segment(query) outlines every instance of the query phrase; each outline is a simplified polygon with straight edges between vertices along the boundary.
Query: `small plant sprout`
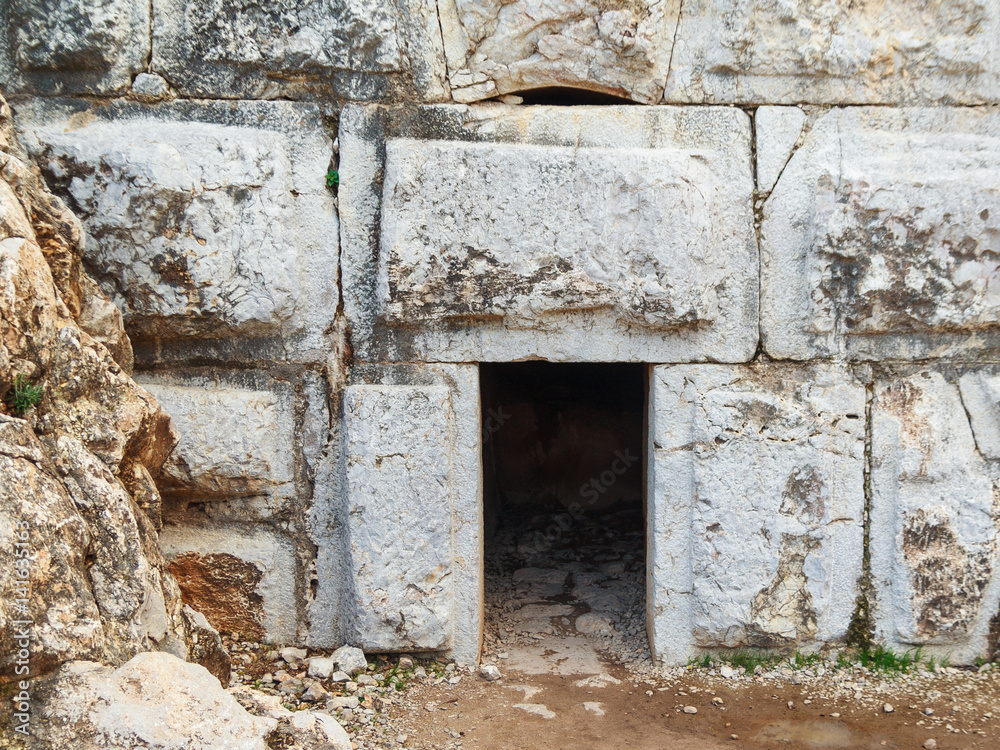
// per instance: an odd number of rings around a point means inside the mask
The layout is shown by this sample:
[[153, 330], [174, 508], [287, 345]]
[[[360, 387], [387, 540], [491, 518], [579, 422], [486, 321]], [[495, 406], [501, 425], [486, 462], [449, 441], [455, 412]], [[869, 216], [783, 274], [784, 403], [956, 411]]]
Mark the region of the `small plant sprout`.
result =
[[326, 175], [326, 183], [328, 187], [332, 189], [339, 185], [339, 175], [338, 170], [330, 168]]
[[13, 386], [4, 400], [13, 416], [21, 417], [31, 409], [39, 404], [42, 398], [42, 386], [32, 385], [22, 374], [15, 375]]

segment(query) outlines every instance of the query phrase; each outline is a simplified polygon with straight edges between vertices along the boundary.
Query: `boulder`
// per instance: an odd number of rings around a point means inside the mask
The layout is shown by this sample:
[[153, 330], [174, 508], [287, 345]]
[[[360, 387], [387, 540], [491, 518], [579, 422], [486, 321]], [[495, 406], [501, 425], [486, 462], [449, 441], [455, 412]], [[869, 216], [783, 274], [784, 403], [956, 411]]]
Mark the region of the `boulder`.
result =
[[124, 750], [139, 747], [157, 750], [266, 750], [265, 738], [276, 726], [276, 719], [251, 716], [204, 667], [185, 662], [169, 654], [146, 652], [138, 655], [117, 669], [85, 661], [68, 662], [52, 675], [36, 684], [34, 697], [37, 702], [37, 720], [31, 724], [32, 739], [43, 747], [71, 747], [75, 750]]
[[332, 654], [332, 658], [336, 663], [339, 670], [353, 676], [365, 671], [368, 665], [364, 652], [360, 649], [355, 647], [345, 645], [339, 648]]

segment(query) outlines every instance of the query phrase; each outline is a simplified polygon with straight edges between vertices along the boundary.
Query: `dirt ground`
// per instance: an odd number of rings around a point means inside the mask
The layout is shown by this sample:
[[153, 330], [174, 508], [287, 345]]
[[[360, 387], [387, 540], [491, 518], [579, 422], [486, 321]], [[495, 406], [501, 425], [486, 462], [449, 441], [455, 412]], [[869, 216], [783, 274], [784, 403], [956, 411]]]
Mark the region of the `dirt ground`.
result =
[[[581, 676], [507, 672], [495, 683], [473, 676], [464, 677], [458, 685], [418, 685], [408, 690], [408, 707], [393, 707], [388, 718], [398, 746], [425, 748], [476, 748], [482, 750], [514, 748], [564, 749], [609, 747], [636, 750], [714, 750], [718, 748], [745, 748], [749, 750], [923, 748], [929, 738], [942, 750], [965, 748], [1000, 749], [1000, 675], [996, 670], [985, 675], [972, 672], [929, 676], [915, 685], [904, 680], [892, 681], [872, 700], [817, 698], [836, 689], [834, 676], [805, 685], [738, 683], [694, 672], [690, 676], [654, 685], [633, 681], [622, 667], [610, 667], [606, 672], [619, 682], [580, 684]], [[893, 705], [893, 713], [885, 713], [885, 702]], [[695, 707], [698, 713], [684, 713], [684, 707]]]

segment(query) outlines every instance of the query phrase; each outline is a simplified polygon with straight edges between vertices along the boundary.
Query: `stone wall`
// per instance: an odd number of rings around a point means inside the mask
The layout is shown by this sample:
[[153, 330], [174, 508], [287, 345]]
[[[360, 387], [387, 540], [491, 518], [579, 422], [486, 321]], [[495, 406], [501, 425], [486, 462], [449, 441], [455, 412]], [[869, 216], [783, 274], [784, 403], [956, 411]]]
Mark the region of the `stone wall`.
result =
[[[628, 1], [373, 0], [103, 2], [11, 0], [1, 6], [0, 85], [12, 99], [21, 138], [51, 185], [84, 220], [84, 264], [121, 312], [134, 347], [137, 378], [174, 417], [181, 442], [160, 473], [164, 549], [186, 597], [218, 627], [274, 640], [332, 646], [346, 640], [381, 650], [441, 650], [475, 660], [482, 623], [480, 419], [477, 362], [529, 360], [648, 363], [648, 624], [655, 655], [675, 663], [706, 649], [746, 646], [812, 648], [858, 636], [971, 661], [1000, 638], [1000, 370], [1000, 5], [976, 0], [870, 0], [821, 4], [723, 0]], [[587, 96], [617, 104], [560, 105]]]

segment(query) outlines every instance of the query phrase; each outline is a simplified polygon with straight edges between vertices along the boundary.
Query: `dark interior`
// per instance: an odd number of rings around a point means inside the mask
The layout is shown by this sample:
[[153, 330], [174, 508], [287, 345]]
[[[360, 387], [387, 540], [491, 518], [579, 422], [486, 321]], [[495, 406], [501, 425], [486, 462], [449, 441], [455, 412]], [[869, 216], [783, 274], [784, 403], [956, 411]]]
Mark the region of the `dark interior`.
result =
[[532, 515], [566, 513], [592, 517], [609, 512], [633, 511], [641, 523], [643, 509], [645, 368], [642, 364], [589, 364], [536, 362], [481, 364], [483, 423], [484, 506], [487, 535], [491, 536], [502, 523]]
[[523, 97], [523, 105], [577, 106], [584, 105], [633, 105], [637, 103], [630, 99], [603, 92], [571, 87], [545, 87], [516, 92], [517, 96]]

